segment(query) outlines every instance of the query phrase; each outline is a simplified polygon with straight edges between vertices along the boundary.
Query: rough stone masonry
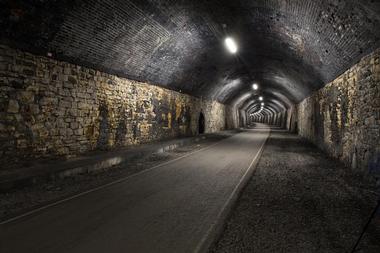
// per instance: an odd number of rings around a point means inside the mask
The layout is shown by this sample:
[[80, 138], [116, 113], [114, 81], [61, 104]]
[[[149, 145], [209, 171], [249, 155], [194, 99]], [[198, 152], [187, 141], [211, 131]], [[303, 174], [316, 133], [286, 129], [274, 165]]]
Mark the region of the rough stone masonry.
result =
[[372, 173], [380, 173], [380, 59], [380, 49], [377, 49], [371, 54], [363, 58], [359, 62], [337, 78], [315, 93], [301, 102], [298, 106], [298, 129], [300, 135], [311, 140], [334, 157], [343, 161], [347, 166], [367, 172]]
[[24, 52], [0, 45], [0, 161], [13, 162], [22, 159], [39, 157], [70, 156], [97, 149], [109, 149], [174, 137], [194, 135], [198, 133], [198, 119], [201, 112], [205, 115], [205, 132], [212, 132], [224, 129], [225, 125], [225, 106], [215, 101], [205, 100], [149, 84], [130, 80], [87, 68]]

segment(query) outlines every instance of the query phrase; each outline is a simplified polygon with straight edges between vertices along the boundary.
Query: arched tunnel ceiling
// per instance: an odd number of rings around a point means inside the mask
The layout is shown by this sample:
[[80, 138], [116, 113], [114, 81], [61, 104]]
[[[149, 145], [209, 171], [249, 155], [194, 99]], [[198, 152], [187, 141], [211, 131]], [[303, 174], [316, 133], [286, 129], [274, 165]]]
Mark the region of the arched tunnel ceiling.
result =
[[[263, 111], [269, 111], [274, 114], [279, 112], [277, 104], [276, 104], [272, 102], [268, 102], [265, 107], [262, 108]], [[248, 106], [246, 110], [245, 110], [248, 114], [255, 113], [259, 111], [261, 107], [260, 104], [250, 104], [252, 105]]]
[[272, 115], [272, 117], [275, 113], [275, 111], [274, 109], [270, 107], [265, 108], [264, 107], [261, 111], [259, 106], [254, 106], [247, 110], [248, 115], [255, 115], [253, 116], [260, 115]]
[[[144, 81], [190, 94], [215, 99], [223, 103], [231, 103], [250, 91], [252, 82], [260, 83], [260, 92], [273, 95], [273, 99], [285, 104], [298, 102], [325, 83], [333, 79], [352, 65], [361, 57], [380, 46], [380, 1], [372, 0], [250, 0], [231, 1], [219, 0], [201, 1], [105, 0], [59, 0], [54, 1], [34, 0], [2, 0], [0, 8], [0, 27], [1, 31], [0, 42], [42, 55], [52, 53], [53, 57], [133, 79]], [[227, 35], [234, 37], [238, 44], [239, 50], [238, 55], [231, 55], [224, 49], [223, 40]]]

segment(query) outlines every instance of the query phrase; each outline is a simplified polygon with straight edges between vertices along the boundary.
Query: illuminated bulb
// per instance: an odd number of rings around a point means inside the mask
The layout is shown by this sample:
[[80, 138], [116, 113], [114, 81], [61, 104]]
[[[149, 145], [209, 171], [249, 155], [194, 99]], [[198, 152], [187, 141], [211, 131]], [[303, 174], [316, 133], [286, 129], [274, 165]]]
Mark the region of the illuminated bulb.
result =
[[261, 103], [262, 106], [264, 106], [264, 103]]
[[237, 51], [237, 46], [235, 42], [232, 38], [229, 37], [225, 39], [225, 44], [227, 48], [231, 53], [235, 54]]
[[253, 86], [253, 90], [257, 90], [258, 89], [258, 85], [257, 84], [253, 84], [252, 88]]
[[260, 101], [263, 101], [263, 97], [261, 95], [259, 98]]

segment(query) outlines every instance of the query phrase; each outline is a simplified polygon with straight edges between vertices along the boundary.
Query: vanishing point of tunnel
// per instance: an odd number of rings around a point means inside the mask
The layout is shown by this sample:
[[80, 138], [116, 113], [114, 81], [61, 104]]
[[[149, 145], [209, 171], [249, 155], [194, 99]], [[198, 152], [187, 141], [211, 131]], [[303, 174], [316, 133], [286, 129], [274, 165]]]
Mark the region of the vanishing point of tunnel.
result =
[[282, 253], [379, 253], [380, 247], [380, 0], [70, 0], [0, 0], [0, 253], [37, 252], [133, 252]]

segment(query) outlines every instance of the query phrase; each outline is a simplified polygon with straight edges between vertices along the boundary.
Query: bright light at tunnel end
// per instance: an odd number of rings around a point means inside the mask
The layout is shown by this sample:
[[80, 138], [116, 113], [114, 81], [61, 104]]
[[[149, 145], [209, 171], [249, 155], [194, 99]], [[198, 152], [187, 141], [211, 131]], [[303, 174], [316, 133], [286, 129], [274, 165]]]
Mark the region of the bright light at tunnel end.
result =
[[228, 36], [225, 40], [225, 44], [227, 48], [230, 52], [230, 53], [235, 54], [237, 51], [237, 45], [233, 39], [229, 37]]

